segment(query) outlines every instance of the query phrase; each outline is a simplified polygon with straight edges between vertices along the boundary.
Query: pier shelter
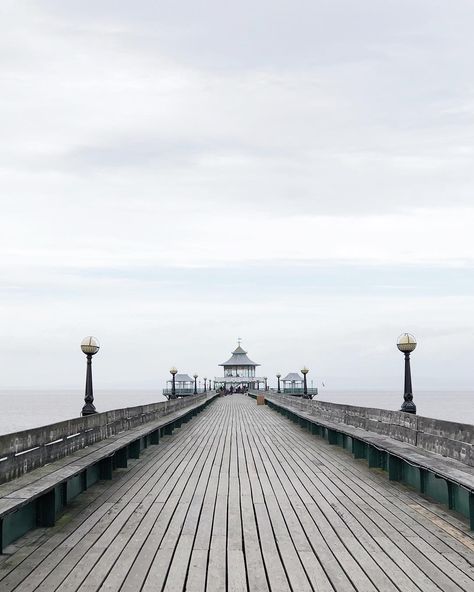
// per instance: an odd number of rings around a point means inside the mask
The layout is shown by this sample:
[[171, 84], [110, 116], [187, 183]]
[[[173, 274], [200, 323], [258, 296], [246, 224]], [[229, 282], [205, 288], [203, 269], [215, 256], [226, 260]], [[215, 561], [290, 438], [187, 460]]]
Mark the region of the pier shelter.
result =
[[281, 381], [283, 385], [282, 392], [285, 394], [296, 394], [301, 396], [303, 393], [303, 379], [298, 373], [292, 372], [294, 373], [288, 373]]
[[254, 389], [259, 390], [265, 386], [265, 377], [257, 377], [257, 368], [260, 364], [253, 362], [247, 355], [248, 352], [243, 349], [239, 340], [237, 348], [232, 352], [232, 356], [225, 362], [218, 365], [224, 368], [224, 376], [214, 377], [215, 388], [234, 389]]
[[[281, 393], [285, 394], [299, 396], [304, 396], [304, 380], [302, 376], [295, 372], [291, 372], [293, 373], [288, 373], [285, 377], [281, 379], [282, 385]], [[307, 388], [307, 393], [311, 398], [319, 393], [317, 388]]]
[[[194, 394], [194, 379], [187, 374], [183, 374], [177, 373], [175, 376], [175, 392], [177, 397], [189, 396]], [[167, 388], [163, 390], [163, 394], [168, 397], [171, 396], [172, 390], [172, 379], [167, 381]]]

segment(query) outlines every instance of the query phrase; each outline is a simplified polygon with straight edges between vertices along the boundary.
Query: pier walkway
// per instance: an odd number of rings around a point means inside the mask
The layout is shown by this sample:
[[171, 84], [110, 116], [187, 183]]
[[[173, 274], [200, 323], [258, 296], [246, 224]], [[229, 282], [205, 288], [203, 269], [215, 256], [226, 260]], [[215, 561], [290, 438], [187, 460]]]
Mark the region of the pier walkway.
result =
[[131, 460], [127, 469], [118, 469], [112, 481], [102, 481], [76, 498], [53, 528], [35, 529], [8, 547], [0, 560], [0, 592], [189, 591], [223, 591], [420, 592], [472, 592], [474, 588], [474, 539], [466, 523], [398, 483], [389, 482], [384, 472], [367, 468], [366, 462], [354, 460], [347, 452], [315, 436], [265, 406], [257, 406], [255, 400], [240, 394], [218, 399], [195, 418], [156, 445], [146, 449], [139, 460]]

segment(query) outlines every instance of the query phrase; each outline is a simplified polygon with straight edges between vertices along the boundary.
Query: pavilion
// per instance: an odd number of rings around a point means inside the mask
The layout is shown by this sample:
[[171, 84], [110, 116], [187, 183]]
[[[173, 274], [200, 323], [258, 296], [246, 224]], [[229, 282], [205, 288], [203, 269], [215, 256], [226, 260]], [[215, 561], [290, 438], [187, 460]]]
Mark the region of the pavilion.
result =
[[[194, 379], [187, 374], [183, 374], [177, 373], [175, 376], [175, 391], [176, 397], [188, 396], [194, 394]], [[167, 388], [163, 390], [163, 394], [169, 398], [171, 396], [172, 388], [172, 379], [167, 380]]]
[[294, 372], [288, 374], [283, 378], [281, 380], [283, 386], [281, 391], [285, 394], [296, 394], [300, 395], [303, 394], [304, 386], [303, 377], [298, 374], [298, 373]]
[[[300, 374], [296, 372], [291, 372], [281, 379], [282, 386], [281, 393], [286, 394], [304, 397], [305, 395], [304, 382], [304, 378]], [[309, 388], [307, 386], [306, 391], [306, 396], [312, 399], [316, 395], [318, 395], [318, 389], [313, 387]]]
[[237, 348], [232, 352], [232, 356], [225, 362], [218, 365], [224, 368], [224, 376], [214, 378], [214, 385], [216, 389], [223, 388], [227, 390], [231, 388], [235, 390], [240, 387], [240, 389], [244, 388], [249, 389], [259, 389], [265, 385], [265, 378], [256, 376], [256, 368], [261, 365], [254, 362], [248, 358], [247, 353], [241, 346], [241, 341], [239, 339]]

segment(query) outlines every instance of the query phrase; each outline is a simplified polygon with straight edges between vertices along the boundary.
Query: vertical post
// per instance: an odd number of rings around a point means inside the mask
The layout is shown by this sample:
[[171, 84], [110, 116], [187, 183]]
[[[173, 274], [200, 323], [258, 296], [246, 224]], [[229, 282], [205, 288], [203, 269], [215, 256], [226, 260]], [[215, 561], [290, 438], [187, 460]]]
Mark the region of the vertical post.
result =
[[197, 395], [197, 381], [198, 375], [196, 374], [193, 375], [194, 379], [194, 395]]
[[278, 386], [277, 392], [280, 393], [281, 393], [280, 382], [281, 375], [279, 374], [277, 374]]
[[405, 360], [404, 392], [404, 401], [401, 407], [401, 411], [408, 413], [416, 414], [416, 406], [413, 401], [412, 384], [411, 377], [410, 356], [410, 352], [404, 352]]
[[409, 394], [412, 395], [412, 383], [411, 379], [410, 356], [410, 352], [405, 352], [405, 372], [404, 389], [404, 393], [405, 395]]
[[207, 381], [207, 377], [204, 377], [204, 393], [208, 392], [207, 391], [207, 387], [206, 385]]
[[176, 399], [176, 384], [175, 377], [177, 373], [177, 369], [173, 366], [170, 370], [170, 372], [172, 375], [171, 395], [170, 399]]
[[301, 371], [303, 375], [303, 396], [304, 398], [308, 398], [307, 379], [307, 373], [309, 372], [308, 367], [307, 369], [305, 365]]
[[92, 414], [96, 413], [96, 409], [93, 403], [94, 399], [93, 394], [92, 369], [92, 354], [87, 354], [87, 365], [86, 376], [85, 395], [84, 399], [85, 403], [82, 409], [82, 414], [83, 416]]

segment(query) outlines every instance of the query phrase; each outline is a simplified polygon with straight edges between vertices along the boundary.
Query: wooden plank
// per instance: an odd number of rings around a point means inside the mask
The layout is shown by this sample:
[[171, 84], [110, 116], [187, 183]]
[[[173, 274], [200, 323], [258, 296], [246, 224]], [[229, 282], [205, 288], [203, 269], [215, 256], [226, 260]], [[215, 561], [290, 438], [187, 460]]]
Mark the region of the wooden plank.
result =
[[207, 569], [208, 551], [206, 550], [194, 549], [191, 554], [191, 558], [186, 585], [186, 592], [205, 592]]

